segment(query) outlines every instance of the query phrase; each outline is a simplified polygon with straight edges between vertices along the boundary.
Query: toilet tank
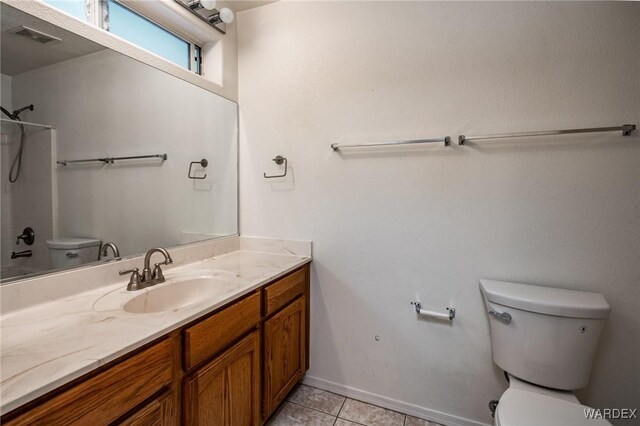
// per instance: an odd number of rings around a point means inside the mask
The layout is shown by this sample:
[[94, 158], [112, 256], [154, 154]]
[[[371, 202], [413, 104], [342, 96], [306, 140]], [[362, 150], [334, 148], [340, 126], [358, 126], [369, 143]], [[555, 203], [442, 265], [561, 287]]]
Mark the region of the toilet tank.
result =
[[46, 241], [49, 251], [52, 264], [54, 269], [64, 269], [99, 260], [99, 253], [101, 245], [101, 240], [93, 238], [62, 237], [64, 238], [56, 238]]
[[575, 390], [585, 387], [588, 383], [593, 360], [603, 325], [610, 309], [609, 304], [601, 294], [516, 283], [488, 280], [481, 280], [480, 285], [489, 315], [493, 358], [495, 363], [505, 371], [519, 378], [538, 385], [561, 390]]

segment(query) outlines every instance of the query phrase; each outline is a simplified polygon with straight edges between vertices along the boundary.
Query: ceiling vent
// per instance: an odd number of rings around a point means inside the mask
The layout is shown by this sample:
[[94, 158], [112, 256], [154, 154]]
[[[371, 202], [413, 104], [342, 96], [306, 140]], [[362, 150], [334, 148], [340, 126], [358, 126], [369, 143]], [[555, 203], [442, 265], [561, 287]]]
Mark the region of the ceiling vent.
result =
[[21, 26], [8, 31], [8, 33], [23, 37], [31, 40], [36, 41], [42, 44], [46, 44], [55, 41], [61, 41], [61, 39], [31, 28], [25, 26]]

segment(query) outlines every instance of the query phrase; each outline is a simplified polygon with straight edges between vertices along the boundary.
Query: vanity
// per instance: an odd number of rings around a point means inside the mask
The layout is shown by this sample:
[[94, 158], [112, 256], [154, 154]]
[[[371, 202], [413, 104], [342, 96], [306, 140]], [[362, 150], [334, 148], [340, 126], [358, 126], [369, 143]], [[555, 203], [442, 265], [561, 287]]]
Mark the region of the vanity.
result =
[[[3, 425], [51, 425], [92, 424], [159, 425], [214, 425], [218, 424], [261, 425], [266, 421], [309, 368], [309, 257], [240, 249], [199, 261], [177, 265], [166, 272], [166, 282], [137, 291], [127, 291], [125, 281], [15, 312], [2, 318], [3, 344], [3, 367], [16, 371], [15, 380], [10, 371], [3, 372]], [[35, 333], [53, 333], [52, 339], [42, 336], [15, 337], [30, 319], [33, 334], [34, 317], [43, 319]], [[22, 360], [12, 357], [49, 345], [55, 346], [37, 362], [29, 356]], [[102, 352], [100, 361], [85, 368], [89, 358]], [[60, 324], [56, 324], [56, 317], [68, 317]], [[46, 376], [52, 369], [59, 373]], [[35, 376], [31, 369], [41, 370]]]
[[[56, 40], [45, 46], [14, 33], [3, 35], [2, 64], [2, 107], [10, 113], [2, 121], [2, 157], [20, 159], [24, 171], [0, 190], [4, 210], [0, 222], [4, 248], [0, 253], [0, 420], [6, 425], [177, 425], [261, 425], [267, 420], [309, 367], [309, 266], [312, 243], [238, 236], [238, 116], [237, 93], [110, 35], [108, 29], [81, 22], [42, 2], [2, 0], [0, 6], [3, 27], [34, 31]], [[218, 43], [225, 37], [213, 29], [202, 42]], [[102, 2], [104, 7], [125, 13], [119, 2]], [[227, 38], [223, 47], [235, 51], [235, 42]], [[127, 16], [143, 19], [132, 9]]]

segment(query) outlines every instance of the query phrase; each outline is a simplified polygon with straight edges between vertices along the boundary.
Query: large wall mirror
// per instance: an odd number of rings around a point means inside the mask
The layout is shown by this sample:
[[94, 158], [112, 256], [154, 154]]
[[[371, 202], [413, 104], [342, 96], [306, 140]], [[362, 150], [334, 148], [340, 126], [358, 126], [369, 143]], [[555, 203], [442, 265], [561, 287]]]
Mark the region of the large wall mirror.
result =
[[168, 247], [237, 233], [237, 105], [231, 101], [4, 4], [1, 8], [1, 83], [2, 127], [0, 160], [1, 204], [1, 278], [3, 283], [51, 271], [114, 259], [113, 251], [109, 247], [106, 257], [99, 254], [107, 242], [115, 243], [121, 257], [143, 252], [154, 246]]

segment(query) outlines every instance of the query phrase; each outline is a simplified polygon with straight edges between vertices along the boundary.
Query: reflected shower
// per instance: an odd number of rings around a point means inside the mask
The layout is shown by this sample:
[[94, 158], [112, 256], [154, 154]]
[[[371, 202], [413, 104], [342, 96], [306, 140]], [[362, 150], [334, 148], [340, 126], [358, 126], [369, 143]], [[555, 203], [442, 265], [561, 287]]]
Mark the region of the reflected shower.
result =
[[[24, 125], [20, 123], [16, 123], [20, 129], [21, 133], [20, 142], [16, 155], [13, 160], [11, 166], [9, 173], [9, 180], [11, 183], [15, 183], [19, 176], [21, 169], [22, 157], [25, 139], [26, 139], [26, 133], [24, 127]], [[21, 121], [19, 116], [23, 111], [28, 110], [33, 111], [35, 105], [31, 104], [22, 108], [15, 110], [11, 113], [5, 108], [0, 106], [1, 112], [12, 120], [17, 121]]]

